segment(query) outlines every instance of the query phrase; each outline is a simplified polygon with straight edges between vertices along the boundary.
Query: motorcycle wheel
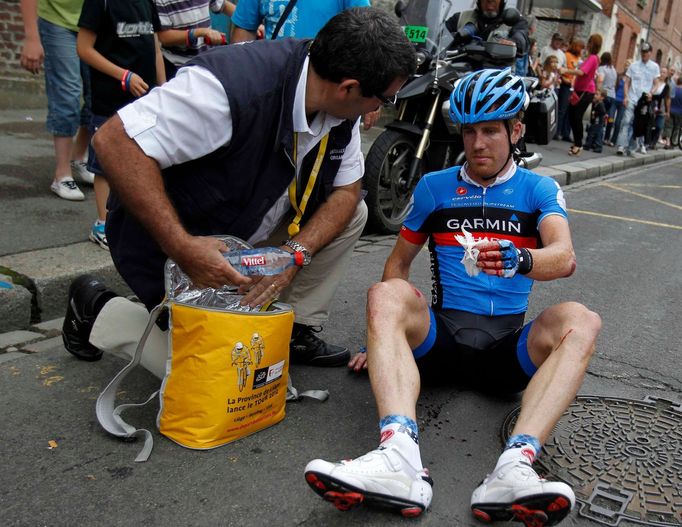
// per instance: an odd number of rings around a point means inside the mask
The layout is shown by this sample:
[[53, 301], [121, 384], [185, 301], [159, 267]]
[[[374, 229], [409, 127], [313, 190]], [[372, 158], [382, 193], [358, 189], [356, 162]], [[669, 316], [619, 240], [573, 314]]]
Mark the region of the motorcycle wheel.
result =
[[372, 145], [366, 157], [364, 183], [367, 194], [365, 198], [369, 213], [368, 218], [368, 232], [387, 234], [397, 233], [409, 211], [410, 200], [415, 186], [422, 174], [417, 174], [409, 189], [407, 185], [407, 179], [412, 161], [417, 148], [417, 140], [413, 137], [394, 130], [386, 130], [379, 135]]

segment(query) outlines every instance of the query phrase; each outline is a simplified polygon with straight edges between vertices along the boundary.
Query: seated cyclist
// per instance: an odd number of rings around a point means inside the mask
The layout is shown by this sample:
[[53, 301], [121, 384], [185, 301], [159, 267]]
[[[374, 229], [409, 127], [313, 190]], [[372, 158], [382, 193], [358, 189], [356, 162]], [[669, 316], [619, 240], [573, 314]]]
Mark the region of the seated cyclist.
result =
[[[521, 115], [529, 100], [522, 80], [507, 69], [475, 71], [458, 81], [450, 99], [450, 116], [462, 129], [466, 164], [425, 175], [416, 186], [413, 205], [385, 267], [382, 281], [369, 289], [367, 354], [358, 354], [349, 365], [357, 370], [367, 366], [379, 413], [380, 443], [376, 449], [354, 460], [332, 463], [316, 458], [305, 469], [306, 480], [317, 493], [344, 510], [360, 502], [390, 507], [407, 516], [417, 516], [432, 503], [432, 482], [421, 460], [415, 409], [421, 381], [438, 378], [441, 371], [447, 373], [447, 382], [470, 385], [478, 390], [512, 393], [524, 390], [521, 412], [497, 465], [472, 495], [471, 508], [475, 517], [485, 522], [514, 519], [530, 526], [555, 525], [571, 511], [576, 499], [569, 485], [540, 479], [531, 466], [542, 445], [579, 390], [601, 325], [600, 317], [579, 303], [569, 302], [551, 306], [524, 326], [524, 317], [533, 281], [569, 277], [575, 270], [575, 260], [563, 194], [556, 181], [516, 166], [510, 152], [521, 134]], [[428, 240], [431, 253], [433, 284], [431, 305], [408, 280], [411, 263]], [[466, 268], [462, 261], [468, 233], [481, 242], [469, 251], [472, 265]]]

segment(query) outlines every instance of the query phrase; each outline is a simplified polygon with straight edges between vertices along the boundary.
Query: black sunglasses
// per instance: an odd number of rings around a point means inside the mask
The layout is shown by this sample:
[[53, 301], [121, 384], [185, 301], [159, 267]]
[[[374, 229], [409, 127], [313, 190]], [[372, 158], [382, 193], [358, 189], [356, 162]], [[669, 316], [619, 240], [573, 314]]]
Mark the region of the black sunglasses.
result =
[[374, 97], [375, 97], [381, 101], [384, 106], [395, 106], [397, 102], [397, 92], [396, 94], [389, 98], [381, 94], [375, 94]]

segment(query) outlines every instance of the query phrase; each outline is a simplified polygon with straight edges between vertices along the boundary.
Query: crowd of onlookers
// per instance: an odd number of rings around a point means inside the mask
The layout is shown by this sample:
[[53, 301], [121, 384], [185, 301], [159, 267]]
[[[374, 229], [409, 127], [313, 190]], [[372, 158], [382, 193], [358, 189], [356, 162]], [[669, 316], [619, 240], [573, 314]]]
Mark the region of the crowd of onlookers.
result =
[[[531, 36], [528, 75], [538, 77], [540, 88], [555, 90], [558, 101], [558, 127], [554, 139], [573, 142], [568, 154], [579, 155], [583, 149], [601, 153], [604, 145], [617, 148], [617, 154], [645, 153], [656, 148], [673, 148], [679, 144], [682, 121], [682, 77], [674, 68], [660, 66], [651, 59], [652, 49], [648, 42], [640, 44], [640, 59], [635, 61], [627, 60], [621, 72], [616, 70], [611, 52], [601, 52], [601, 36], [592, 34], [586, 42], [578, 37], [567, 42], [560, 33], [555, 33], [548, 44], [540, 49], [537, 42]], [[586, 139], [583, 143], [583, 116], [591, 105]]]

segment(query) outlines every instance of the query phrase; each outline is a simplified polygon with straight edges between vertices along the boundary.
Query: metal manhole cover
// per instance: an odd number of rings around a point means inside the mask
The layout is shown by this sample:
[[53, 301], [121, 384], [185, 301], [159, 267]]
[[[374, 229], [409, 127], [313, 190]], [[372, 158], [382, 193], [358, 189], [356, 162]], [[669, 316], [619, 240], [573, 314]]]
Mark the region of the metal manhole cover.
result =
[[[562, 480], [572, 486], [580, 505], [579, 515], [615, 527], [622, 521], [659, 527], [682, 527], [682, 405], [659, 399], [647, 397], [643, 401], [591, 396], [578, 396], [564, 414], [543, 449], [543, 453], [535, 463], [547, 476]], [[521, 409], [517, 408], [508, 415], [502, 427], [502, 438], [506, 443]]]

